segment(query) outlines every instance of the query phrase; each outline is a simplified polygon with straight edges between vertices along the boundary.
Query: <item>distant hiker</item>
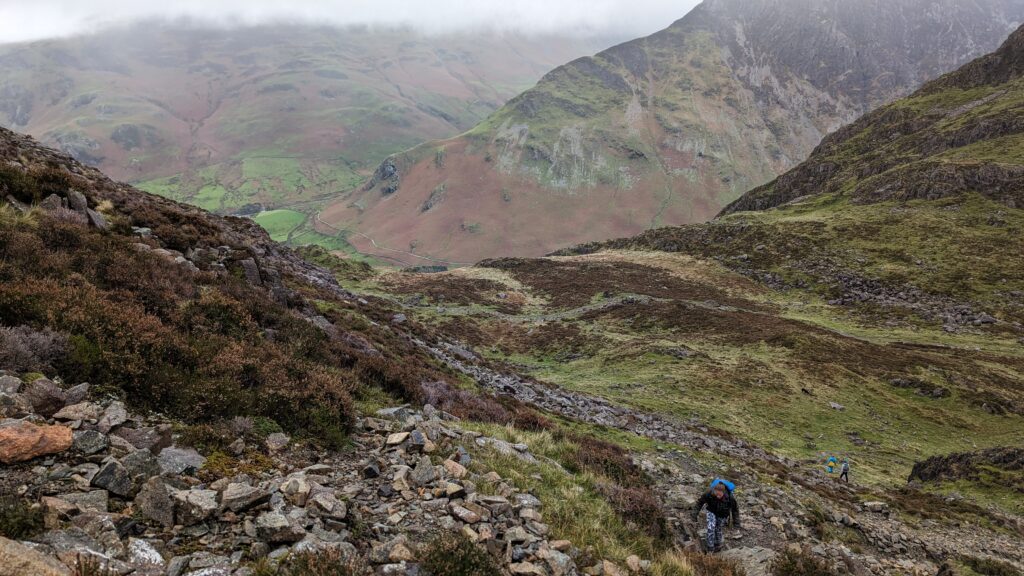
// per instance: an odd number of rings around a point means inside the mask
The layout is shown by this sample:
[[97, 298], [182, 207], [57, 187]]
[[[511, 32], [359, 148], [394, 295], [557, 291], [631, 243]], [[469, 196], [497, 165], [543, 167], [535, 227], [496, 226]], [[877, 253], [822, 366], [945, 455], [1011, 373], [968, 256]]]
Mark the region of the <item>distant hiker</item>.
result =
[[694, 522], [698, 519], [702, 509], [706, 508], [707, 532], [706, 536], [707, 550], [711, 552], [721, 552], [724, 542], [724, 527], [731, 515], [733, 528], [740, 528], [738, 505], [732, 493], [735, 488], [733, 483], [720, 479], [716, 479], [711, 483], [709, 491], [702, 496], [697, 502], [693, 514]]
[[841, 470], [839, 478], [841, 480], [845, 479], [846, 483], [849, 483], [849, 477], [850, 465], [848, 459], [844, 459], [841, 466]]
[[834, 473], [835, 466], [839, 463], [835, 456], [831, 456], [827, 461], [826, 466], [826, 470], [828, 474]]

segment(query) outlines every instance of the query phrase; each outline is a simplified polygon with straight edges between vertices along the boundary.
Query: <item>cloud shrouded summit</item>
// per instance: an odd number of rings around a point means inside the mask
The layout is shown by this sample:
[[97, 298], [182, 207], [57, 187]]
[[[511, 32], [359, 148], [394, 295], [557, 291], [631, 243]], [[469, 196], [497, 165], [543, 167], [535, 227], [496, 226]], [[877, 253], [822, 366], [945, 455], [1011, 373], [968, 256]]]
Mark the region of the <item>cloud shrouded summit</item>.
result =
[[33, 0], [0, 0], [0, 43], [18, 42], [90, 32], [103, 27], [152, 18], [186, 19], [206, 24], [233, 26], [286, 22], [340, 25], [408, 26], [426, 33], [460, 32], [480, 29], [534, 33], [575, 33], [583, 35], [612, 34], [623, 37], [644, 35], [665, 27], [688, 12], [699, 0], [443, 0], [435, 2], [416, 0], [245, 0], [179, 0], [172, 2], [149, 0]]

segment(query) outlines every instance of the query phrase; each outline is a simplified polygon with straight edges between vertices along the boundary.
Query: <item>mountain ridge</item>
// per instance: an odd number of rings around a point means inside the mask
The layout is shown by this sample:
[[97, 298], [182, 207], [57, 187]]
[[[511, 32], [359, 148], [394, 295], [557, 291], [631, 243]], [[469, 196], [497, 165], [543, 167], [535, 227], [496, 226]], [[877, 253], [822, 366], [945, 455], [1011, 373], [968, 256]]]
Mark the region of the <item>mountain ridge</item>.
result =
[[[664, 224], [703, 221], [753, 186], [771, 180], [801, 160], [827, 134], [879, 104], [905, 94], [931, 78], [997, 46], [1024, 15], [1024, 2], [1001, 2], [994, 11], [942, 1], [831, 3], [760, 1], [754, 4], [719, 0], [707, 2], [665, 30], [560, 67], [463, 136], [424, 145], [389, 159], [389, 180], [374, 179], [323, 210], [323, 220], [333, 227], [363, 233], [390, 247], [463, 262], [500, 254], [537, 255], [586, 240], [634, 233]], [[373, 248], [357, 241], [358, 247], [373, 254]]]
[[445, 137], [467, 129], [554, 66], [606, 43], [603, 39], [548, 36], [452, 34], [434, 37], [400, 29], [337, 28], [307, 25], [269, 25], [222, 30], [152, 21], [104, 30], [86, 36], [1, 46], [0, 124], [29, 132], [122, 180], [138, 183], [148, 190], [224, 213], [250, 213], [262, 207], [279, 208], [303, 204], [354, 185], [385, 156], [431, 138]]

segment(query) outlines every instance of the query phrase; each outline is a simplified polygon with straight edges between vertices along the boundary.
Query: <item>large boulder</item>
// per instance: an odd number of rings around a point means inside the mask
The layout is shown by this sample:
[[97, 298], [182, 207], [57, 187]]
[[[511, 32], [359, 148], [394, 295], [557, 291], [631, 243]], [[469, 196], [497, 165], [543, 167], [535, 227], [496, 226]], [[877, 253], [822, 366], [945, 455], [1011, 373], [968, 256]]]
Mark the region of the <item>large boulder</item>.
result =
[[0, 537], [0, 576], [71, 576], [72, 572], [65, 566], [56, 560], [15, 541]]
[[66, 394], [64, 390], [56, 384], [50, 380], [45, 378], [39, 378], [25, 387], [23, 394], [36, 412], [41, 415], [47, 417], [51, 417], [65, 406], [66, 402]]
[[0, 424], [0, 463], [9, 464], [28, 460], [41, 456], [63, 452], [72, 446], [72, 430], [64, 426], [41, 426], [23, 421], [7, 421]]

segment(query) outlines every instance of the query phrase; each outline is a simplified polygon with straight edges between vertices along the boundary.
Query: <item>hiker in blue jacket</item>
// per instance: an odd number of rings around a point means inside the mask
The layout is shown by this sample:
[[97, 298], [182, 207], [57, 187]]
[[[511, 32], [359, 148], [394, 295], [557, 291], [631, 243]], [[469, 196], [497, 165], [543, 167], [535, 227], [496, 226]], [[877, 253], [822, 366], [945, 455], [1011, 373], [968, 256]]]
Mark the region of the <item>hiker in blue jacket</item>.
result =
[[826, 470], [828, 474], [833, 474], [835, 466], [839, 463], [835, 456], [830, 456], [827, 461], [826, 466]]
[[731, 516], [733, 527], [739, 529], [740, 523], [738, 505], [732, 493], [735, 487], [731, 482], [720, 479], [716, 479], [711, 483], [709, 491], [702, 496], [697, 502], [693, 514], [694, 521], [698, 520], [701, 509], [706, 509], [707, 532], [706, 536], [707, 548], [708, 552], [721, 552], [724, 542], [724, 526]]

